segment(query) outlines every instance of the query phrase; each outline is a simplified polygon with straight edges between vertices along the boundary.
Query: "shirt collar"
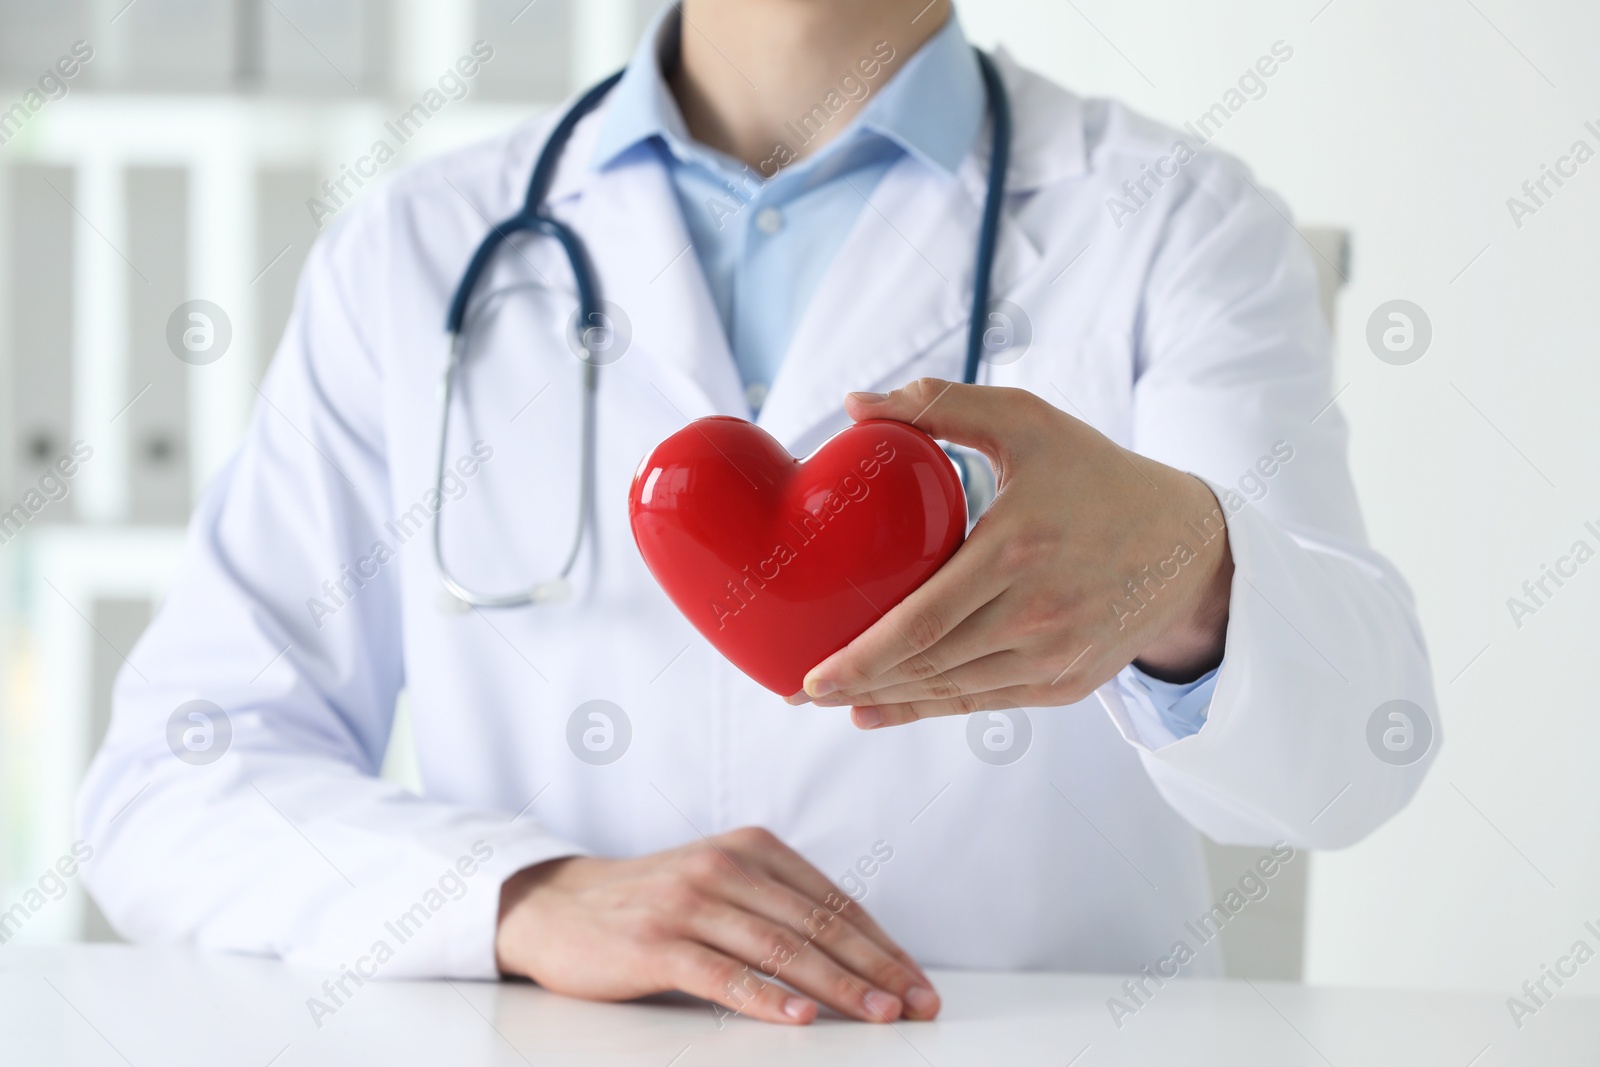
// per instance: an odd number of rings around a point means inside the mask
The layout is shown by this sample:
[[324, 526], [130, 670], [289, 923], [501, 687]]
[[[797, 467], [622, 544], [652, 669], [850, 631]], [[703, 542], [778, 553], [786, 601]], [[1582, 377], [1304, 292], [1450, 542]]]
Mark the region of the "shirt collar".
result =
[[652, 21], [629, 60], [622, 78], [609, 94], [592, 164], [594, 170], [605, 169], [638, 145], [653, 138], [660, 138], [673, 148], [682, 148], [692, 143], [680, 110], [665, 80], [662, 69], [676, 63], [681, 17], [675, 4], [668, 4]]
[[908, 59], [900, 71], [885, 85], [875, 88], [876, 94], [861, 112], [857, 125], [885, 136], [925, 162], [953, 175], [973, 144], [984, 121], [987, 103], [985, 87], [977, 60], [953, 11], [945, 26]]
[[[975, 141], [985, 117], [986, 97], [981, 71], [953, 12], [944, 27], [924, 44], [888, 82], [876, 85], [852, 71], [858, 82], [865, 81], [873, 95], [851, 126], [822, 150], [786, 169], [809, 169], [867, 134], [877, 134], [934, 167], [953, 175]], [[606, 107], [591, 167], [603, 171], [640, 144], [658, 139], [681, 160], [732, 162], [692, 139], [662, 71], [676, 63], [681, 20], [676, 4], [666, 6], [643, 36]]]

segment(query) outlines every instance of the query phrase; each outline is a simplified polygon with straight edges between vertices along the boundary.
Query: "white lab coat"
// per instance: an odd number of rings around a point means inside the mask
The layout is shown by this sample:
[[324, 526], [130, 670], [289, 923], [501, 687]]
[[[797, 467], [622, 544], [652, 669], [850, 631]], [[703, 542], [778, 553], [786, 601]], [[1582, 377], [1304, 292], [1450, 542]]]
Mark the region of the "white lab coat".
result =
[[[515, 870], [562, 854], [644, 854], [752, 823], [767, 827], [854, 893], [927, 966], [1133, 970], [1167, 954], [1209, 904], [1199, 833], [1227, 842], [1334, 848], [1359, 840], [1409, 800], [1428, 762], [1392, 767], [1369, 752], [1366, 721], [1378, 704], [1400, 697], [1434, 708], [1427, 657], [1403, 580], [1367, 546], [1346, 464], [1346, 426], [1331, 400], [1331, 355], [1308, 254], [1283, 213], [1232, 159], [1205, 152], [1117, 226], [1106, 205], [1177, 137], [1117, 105], [1083, 100], [1004, 61], [1017, 124], [994, 291], [1025, 311], [1033, 336], [1022, 358], [986, 369], [984, 381], [1027, 388], [1138, 451], [1232, 489], [1281, 441], [1293, 450], [1260, 499], [1229, 517], [1235, 567], [1227, 650], [1206, 725], [1196, 736], [1159, 746], [1121, 679], [1078, 706], [1030, 710], [1031, 746], [1021, 761], [996, 767], [973, 755], [961, 717], [863, 734], [840, 709], [790, 708], [733, 669], [696, 634], [650, 578], [630, 537], [624, 497], [641, 457], [691, 417], [749, 411], [666, 176], [646, 162], [598, 174], [589, 168], [598, 116], [580, 124], [553, 184], [552, 208], [584, 237], [606, 297], [627, 314], [632, 346], [600, 375], [596, 520], [568, 602], [510, 611], [444, 612], [425, 527], [403, 541], [386, 523], [426, 512], [436, 457], [445, 303], [488, 222], [514, 213], [551, 118], [411, 171], [342, 216], [313, 251], [245, 443], [199, 504], [180, 577], [116, 685], [114, 722], [82, 792], [82, 830], [97, 852], [84, 874], [110, 921], [129, 938], [267, 953], [324, 965], [353, 964], [384, 940], [395, 953], [383, 975], [491, 976], [498, 884]], [[988, 134], [954, 180], [907, 158], [888, 172], [814, 295], [758, 421], [797, 455], [846, 425], [845, 391], [892, 388], [921, 375], [960, 378]], [[453, 463], [481, 440], [493, 453], [442, 508], [456, 575], [477, 589], [510, 590], [558, 571], [571, 537], [578, 493], [579, 366], [562, 334], [574, 307], [569, 273], [552, 241], [524, 236], [498, 254], [479, 294], [510, 286], [473, 354], [447, 454]], [[173, 709], [194, 698], [216, 702], [231, 719], [231, 747], [218, 762], [198, 767], [173, 758], [165, 734]], [[621, 760], [592, 766], [568, 748], [568, 717], [596, 698], [624, 708], [633, 736]], [[400, 690], [409, 700], [425, 793], [421, 798], [376, 778]], [[323, 586], [357, 569], [370, 576], [335, 610]], [[470, 877], [441, 878], [480, 842]]]

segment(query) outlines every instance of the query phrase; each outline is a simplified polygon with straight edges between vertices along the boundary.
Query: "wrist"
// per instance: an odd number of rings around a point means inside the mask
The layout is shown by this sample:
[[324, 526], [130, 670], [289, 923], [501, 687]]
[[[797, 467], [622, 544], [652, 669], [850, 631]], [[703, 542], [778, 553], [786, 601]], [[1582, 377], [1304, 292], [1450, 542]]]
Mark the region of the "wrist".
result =
[[545, 861], [518, 871], [505, 880], [501, 886], [495, 940], [495, 957], [497, 970], [503, 975], [528, 975], [528, 969], [523, 960], [530, 940], [527, 920], [534, 905], [529, 900], [566, 866], [581, 857], [572, 856]]
[[[1134, 665], [1154, 678], [1175, 683], [1192, 682], [1220, 665], [1224, 654], [1234, 566], [1228, 539], [1225, 512], [1207, 485], [1198, 478], [1185, 476], [1193, 487], [1196, 519], [1187, 525], [1190, 530], [1208, 530], [1220, 524], [1220, 530], [1198, 546], [1198, 561], [1202, 566], [1184, 608], [1168, 628], [1135, 657]], [[1210, 524], [1199, 521], [1202, 515]]]

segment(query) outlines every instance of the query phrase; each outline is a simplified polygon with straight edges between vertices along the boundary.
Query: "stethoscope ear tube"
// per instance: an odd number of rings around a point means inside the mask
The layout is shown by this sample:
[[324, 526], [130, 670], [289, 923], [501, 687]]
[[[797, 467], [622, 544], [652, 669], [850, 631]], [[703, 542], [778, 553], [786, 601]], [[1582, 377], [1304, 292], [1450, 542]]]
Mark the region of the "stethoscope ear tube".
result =
[[[543, 230], [537, 220], [555, 223], [541, 212], [563, 150], [578, 122], [598, 105], [626, 72], [619, 70], [589, 89], [566, 113], [546, 140], [534, 167], [521, 211], [503, 223], [493, 226], [475, 251], [453, 294], [447, 314], [446, 331], [453, 336], [460, 334], [473, 290], [501, 242], [518, 232], [531, 228]], [[580, 241], [564, 227], [565, 235], [557, 234], [572, 260], [574, 246], [579, 249], [578, 259], [582, 259]], [[597, 308], [594, 287], [590, 286], [589, 300], [586, 307], [580, 283], [580, 305], [586, 312]]]
[[963, 376], [963, 383], [975, 385], [983, 352], [993, 272], [1005, 193], [1005, 182], [1011, 150], [1012, 122], [1008, 96], [998, 70], [992, 60], [980, 50], [974, 50], [987, 90], [992, 130], [988, 178], [974, 271], [972, 303], [969, 318], [969, 334]]
[[455, 579], [443, 559], [442, 509], [433, 516], [433, 553], [440, 580], [448, 595], [463, 605], [481, 608], [505, 608], [565, 600], [571, 595], [571, 577], [594, 511], [596, 394], [598, 385], [598, 354], [589, 349], [587, 326], [594, 324], [600, 312], [598, 289], [582, 242], [571, 228], [542, 211], [561, 153], [578, 122], [594, 109], [623, 75], [620, 70], [591, 88], [569, 109], [546, 140], [531, 176], [521, 212], [493, 227], [476, 248], [451, 299], [446, 319], [449, 354], [444, 376], [439, 447], [434, 488], [442, 497], [455, 379], [465, 359], [466, 318], [472, 294], [501, 243], [520, 232], [533, 231], [557, 239], [566, 255], [578, 295], [580, 331], [588, 357], [582, 359], [583, 398], [579, 513], [570, 550], [556, 578], [536, 583], [525, 592], [501, 595], [483, 594], [469, 589]]
[[[1012, 135], [1012, 122], [1008, 98], [998, 70], [991, 59], [981, 51], [975, 52], [986, 87], [990, 106], [992, 137], [987, 186], [976, 259], [968, 337], [962, 381], [966, 384], [976, 384], [984, 351], [994, 259], [996, 254]], [[993, 467], [982, 453], [963, 446], [946, 444], [944, 450], [957, 470], [966, 499], [968, 532], [995, 500], [999, 488]]]
[[[570, 578], [593, 516], [595, 475], [597, 366], [592, 358], [584, 360], [579, 513], [568, 554], [556, 578], [536, 583], [526, 591], [512, 594], [484, 594], [471, 590], [455, 579], [445, 562], [443, 548], [443, 507], [434, 513], [432, 521], [432, 549], [438, 575], [447, 595], [460, 605], [476, 608], [505, 608], [563, 601], [570, 597], [572, 587]], [[442, 384], [442, 412], [434, 491], [443, 500], [450, 420], [456, 376], [464, 361], [465, 353], [464, 335], [452, 332], [449, 336], [449, 354]]]

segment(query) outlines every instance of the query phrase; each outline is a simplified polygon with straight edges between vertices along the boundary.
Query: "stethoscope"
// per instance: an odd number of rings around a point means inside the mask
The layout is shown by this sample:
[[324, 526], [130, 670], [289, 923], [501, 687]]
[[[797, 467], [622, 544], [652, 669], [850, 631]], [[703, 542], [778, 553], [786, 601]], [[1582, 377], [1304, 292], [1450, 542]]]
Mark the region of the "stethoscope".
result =
[[[584, 351], [579, 512], [569, 552], [556, 578], [540, 582], [523, 592], [499, 595], [476, 593], [455, 580], [445, 562], [442, 547], [442, 507], [433, 515], [433, 552], [442, 585], [462, 605], [480, 608], [506, 608], [564, 600], [571, 592], [570, 578], [590, 523], [594, 496], [596, 391], [606, 320], [583, 242], [571, 228], [542, 210], [557, 165], [576, 125], [599, 104], [625, 73], [620, 70], [586, 91], [567, 111], [548, 138], [536, 162], [521, 211], [492, 228], [474, 252], [451, 300], [446, 322], [449, 350], [442, 391], [442, 414], [435, 491], [443, 498], [450, 415], [457, 374], [464, 360], [468, 303], [476, 286], [502, 242], [522, 231], [535, 231], [560, 242], [573, 275], [578, 298], [579, 343]], [[983, 51], [974, 49], [985, 85], [992, 128], [992, 142], [987, 187], [977, 248], [963, 383], [975, 384], [984, 352], [990, 290], [1011, 144], [1012, 123], [1008, 96], [994, 63]], [[946, 449], [961, 476], [971, 516], [975, 519], [995, 497], [995, 476], [986, 459], [969, 449]]]

